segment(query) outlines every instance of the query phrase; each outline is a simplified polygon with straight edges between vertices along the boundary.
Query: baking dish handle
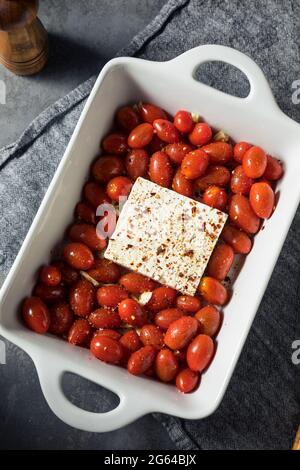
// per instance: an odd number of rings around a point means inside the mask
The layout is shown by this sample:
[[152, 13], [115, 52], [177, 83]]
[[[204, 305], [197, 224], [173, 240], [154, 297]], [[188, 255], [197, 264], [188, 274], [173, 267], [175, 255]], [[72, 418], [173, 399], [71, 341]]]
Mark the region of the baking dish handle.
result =
[[135, 420], [149, 411], [142, 407], [141, 402], [136, 396], [125, 395], [118, 393], [120, 401], [117, 407], [110, 411], [101, 413], [88, 411], [78, 407], [69, 401], [63, 392], [62, 383], [63, 374], [70, 371], [59, 369], [59, 366], [49, 363], [43, 364], [39, 361], [35, 361], [43, 394], [47, 402], [54, 414], [67, 424], [75, 428], [90, 432], [108, 432], [118, 429]]
[[218, 45], [201, 45], [190, 50], [165, 63], [169, 70], [173, 69], [177, 74], [186, 75], [194, 77], [197, 68], [201, 64], [214, 61], [224, 62], [234, 66], [244, 73], [250, 84], [250, 91], [247, 97], [239, 99], [255, 105], [262, 106], [278, 107], [266, 78], [259, 66], [247, 55], [229, 47]]

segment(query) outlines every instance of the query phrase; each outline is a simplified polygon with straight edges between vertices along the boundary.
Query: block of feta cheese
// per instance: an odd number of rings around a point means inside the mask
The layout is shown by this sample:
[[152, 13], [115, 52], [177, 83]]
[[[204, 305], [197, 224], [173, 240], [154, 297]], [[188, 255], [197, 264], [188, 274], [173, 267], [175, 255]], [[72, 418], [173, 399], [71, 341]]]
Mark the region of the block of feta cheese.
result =
[[122, 209], [114, 232], [108, 244], [104, 257], [134, 271], [150, 277], [162, 284], [174, 288], [184, 294], [194, 295], [211, 254], [227, 219], [227, 214], [165, 188], [143, 178], [139, 177], [134, 184], [127, 200]]

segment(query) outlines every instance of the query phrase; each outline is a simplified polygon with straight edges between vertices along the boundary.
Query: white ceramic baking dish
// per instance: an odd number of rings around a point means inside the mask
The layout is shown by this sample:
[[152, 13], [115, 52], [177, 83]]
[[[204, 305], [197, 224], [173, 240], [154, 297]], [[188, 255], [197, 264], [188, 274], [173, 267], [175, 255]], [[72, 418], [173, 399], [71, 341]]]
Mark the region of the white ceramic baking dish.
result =
[[[109, 62], [100, 73], [68, 146], [20, 251], [1, 291], [0, 333], [28, 353], [34, 361], [44, 395], [53, 412], [66, 423], [80, 429], [97, 432], [114, 430], [147, 413], [161, 412], [189, 419], [203, 418], [214, 412], [222, 398], [235, 366], [261, 300], [299, 202], [300, 188], [299, 182], [300, 166], [299, 150], [300, 146], [300, 126], [282, 113], [275, 102], [269, 86], [260, 68], [247, 56], [230, 48], [214, 45], [207, 45], [195, 48], [168, 62], [160, 63], [133, 58], [118, 58]], [[203, 376], [199, 389], [192, 394], [182, 395], [173, 387], [144, 378], [131, 376], [121, 368], [105, 364], [91, 357], [88, 350], [73, 346], [50, 335], [41, 336], [26, 329], [19, 319], [18, 311], [21, 300], [31, 291], [38, 267], [49, 260], [49, 252], [61, 238], [66, 226], [72, 219], [74, 204], [78, 200], [91, 163], [98, 151], [100, 139], [106, 134], [111, 126], [114, 112], [120, 105], [141, 100], [156, 103], [172, 113], [182, 107], [201, 114], [212, 125], [227, 132], [236, 140], [246, 140], [261, 146], [269, 153], [283, 160], [286, 174], [278, 186], [279, 198], [277, 208], [274, 214], [255, 238], [255, 244], [235, 283], [233, 297], [224, 310], [224, 321], [217, 339], [217, 351], [212, 364]], [[78, 374], [115, 392], [121, 398], [118, 407], [111, 411], [101, 414], [85, 411], [70, 403], [62, 392], [62, 376], [66, 371]], [[245, 99], [227, 95], [198, 82], [192, 77], [198, 64], [217, 60], [232, 64], [244, 72], [250, 82], [251, 92]]]

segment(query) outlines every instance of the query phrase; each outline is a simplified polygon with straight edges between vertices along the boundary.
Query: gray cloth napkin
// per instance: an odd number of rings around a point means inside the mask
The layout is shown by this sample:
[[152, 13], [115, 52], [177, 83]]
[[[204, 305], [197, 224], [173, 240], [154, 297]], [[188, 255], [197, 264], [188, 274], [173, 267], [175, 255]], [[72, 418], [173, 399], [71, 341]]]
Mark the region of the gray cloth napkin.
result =
[[[282, 449], [290, 447], [300, 418], [299, 379], [300, 366], [292, 363], [292, 341], [300, 339], [299, 302], [299, 248], [300, 213], [298, 212], [293, 223], [236, 369], [221, 405], [213, 415], [203, 420], [188, 421], [158, 414], [154, 415], [164, 426], [179, 449]], [[293, 81], [300, 78], [299, 36], [300, 16], [300, 1], [279, 2], [275, 0], [260, 1], [189, 0], [171, 0], [164, 7], [155, 20], [122, 51], [122, 55], [134, 55], [152, 60], [167, 60], [198, 44], [213, 43], [228, 45], [248, 54], [262, 67], [270, 83], [279, 106], [291, 117], [300, 123], [300, 105], [293, 105], [291, 98]], [[29, 127], [17, 142], [0, 151], [0, 215], [2, 221], [0, 247], [0, 270], [2, 279], [6, 275], [19, 249], [72, 133], [95, 79], [93, 77], [43, 112]], [[223, 90], [234, 90], [239, 96], [246, 93], [247, 85], [236, 70], [223, 66], [208, 65], [200, 72], [201, 80]]]

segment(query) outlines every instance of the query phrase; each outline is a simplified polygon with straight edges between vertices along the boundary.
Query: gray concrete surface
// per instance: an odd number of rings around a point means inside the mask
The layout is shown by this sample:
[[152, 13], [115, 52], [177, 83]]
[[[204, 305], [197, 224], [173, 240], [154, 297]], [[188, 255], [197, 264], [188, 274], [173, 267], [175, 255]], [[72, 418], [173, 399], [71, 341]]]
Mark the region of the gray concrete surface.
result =
[[[37, 76], [29, 78], [16, 77], [0, 66], [0, 79], [5, 81], [7, 88], [7, 105], [0, 105], [0, 147], [15, 140], [39, 112], [94, 73], [98, 71], [101, 65], [123, 46], [154, 17], [166, 0], [67, 0], [63, 2], [56, 0], [42, 0], [39, 14], [50, 34], [51, 54], [47, 67]], [[25, 353], [8, 342], [6, 353], [6, 365], [0, 365], [0, 449], [173, 449], [174, 445], [161, 425], [151, 416], [144, 417], [132, 424], [118, 431], [102, 434], [87, 433], [70, 428], [55, 417], [48, 407], [42, 394], [36, 372], [32, 362]], [[105, 396], [111, 392], [106, 391], [99, 396], [99, 387], [90, 383], [84, 383], [76, 377], [69, 377], [65, 384], [67, 397], [84, 408], [106, 411]]]

